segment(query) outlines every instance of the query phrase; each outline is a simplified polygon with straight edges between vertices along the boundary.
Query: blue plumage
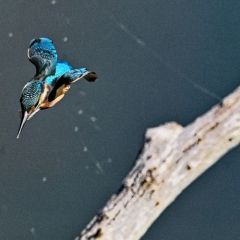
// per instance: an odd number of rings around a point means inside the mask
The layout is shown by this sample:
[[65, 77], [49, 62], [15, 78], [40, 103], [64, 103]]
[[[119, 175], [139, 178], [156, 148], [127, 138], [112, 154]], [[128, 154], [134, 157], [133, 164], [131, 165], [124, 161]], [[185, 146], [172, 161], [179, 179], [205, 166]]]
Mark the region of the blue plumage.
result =
[[42, 79], [47, 76], [55, 73], [55, 70], [57, 62], [57, 54], [54, 44], [53, 46], [53, 41], [47, 38], [38, 38], [40, 39], [35, 39], [30, 42], [30, 45], [28, 51], [28, 57], [31, 62], [35, 65], [36, 69], [36, 73], [35, 78], [38, 79]]
[[53, 43], [51, 39], [45, 38], [39, 38], [31, 41], [28, 50], [28, 57], [31, 62], [35, 65], [36, 69], [36, 73], [32, 80], [27, 83], [23, 88], [20, 100], [21, 105], [22, 115], [21, 121], [17, 137], [18, 138], [23, 127], [27, 120], [28, 120], [36, 113], [40, 110], [46, 109], [52, 107], [60, 101], [64, 97], [66, 93], [69, 89], [71, 84], [83, 78], [89, 81], [95, 81], [97, 77], [96, 73], [89, 71], [85, 68], [73, 69], [71, 65], [67, 62], [62, 60], [57, 60], [57, 52]]
[[26, 110], [30, 109], [33, 105], [34, 107], [38, 102], [40, 94], [43, 92], [43, 82], [39, 80], [35, 80], [37, 81], [31, 81], [27, 83], [23, 89], [20, 101], [21, 101], [22, 107]]
[[73, 69], [72, 68], [72, 67], [68, 62], [60, 60], [60, 61], [57, 62], [56, 66], [56, 70], [54, 75], [47, 76], [45, 80], [44, 81], [46, 84], [53, 85], [57, 79], [67, 72]]
[[85, 68], [78, 68], [80, 69], [75, 69], [68, 72], [64, 74], [64, 78], [65, 77], [70, 79], [70, 82], [74, 82], [75, 81], [79, 78], [83, 77], [84, 75], [84, 74], [88, 73], [88, 70]]

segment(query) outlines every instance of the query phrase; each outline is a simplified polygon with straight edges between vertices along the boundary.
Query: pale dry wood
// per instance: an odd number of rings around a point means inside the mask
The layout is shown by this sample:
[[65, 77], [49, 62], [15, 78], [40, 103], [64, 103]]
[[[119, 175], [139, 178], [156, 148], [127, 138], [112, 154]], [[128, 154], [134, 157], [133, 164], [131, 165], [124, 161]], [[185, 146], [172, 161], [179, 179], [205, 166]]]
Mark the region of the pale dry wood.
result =
[[198, 118], [190, 125], [183, 127], [173, 122], [154, 128], [149, 129], [146, 134], [145, 144], [134, 167], [122, 183], [122, 187], [117, 194], [113, 195], [104, 208], [94, 218], [76, 239], [87, 240], [91, 239], [118, 240], [136, 240], [141, 238], [141, 237], [169, 204], [193, 181], [232, 148], [239, 144], [240, 140], [240, 89], [238, 89], [204, 115]]

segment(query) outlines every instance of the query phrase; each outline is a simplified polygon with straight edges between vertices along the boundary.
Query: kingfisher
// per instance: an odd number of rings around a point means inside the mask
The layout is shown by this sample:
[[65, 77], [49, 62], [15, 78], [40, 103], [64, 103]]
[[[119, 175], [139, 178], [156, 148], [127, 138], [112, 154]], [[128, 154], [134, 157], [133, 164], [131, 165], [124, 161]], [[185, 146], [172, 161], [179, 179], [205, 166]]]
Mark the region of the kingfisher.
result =
[[21, 131], [27, 120], [33, 117], [38, 111], [43, 110], [50, 108], [54, 106], [64, 98], [65, 94], [69, 91], [71, 84], [76, 82], [82, 79], [84, 79], [90, 82], [94, 82], [97, 78], [96, 73], [88, 70], [87, 68], [83, 67], [75, 69], [66, 61], [58, 60], [57, 52], [52, 40], [48, 38], [42, 37], [44, 38], [33, 39], [30, 43], [27, 53], [28, 58], [35, 66], [36, 72], [33, 78], [23, 87], [20, 99], [21, 109], [21, 120], [17, 136], [19, 138]]

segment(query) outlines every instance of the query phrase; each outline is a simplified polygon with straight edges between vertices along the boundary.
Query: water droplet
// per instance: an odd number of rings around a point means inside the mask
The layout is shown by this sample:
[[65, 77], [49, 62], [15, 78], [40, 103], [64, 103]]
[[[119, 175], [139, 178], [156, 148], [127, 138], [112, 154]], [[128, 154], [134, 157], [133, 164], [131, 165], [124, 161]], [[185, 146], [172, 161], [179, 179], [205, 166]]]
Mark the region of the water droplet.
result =
[[75, 126], [74, 128], [74, 132], [78, 132], [79, 130], [78, 126]]
[[30, 228], [30, 231], [33, 236], [35, 233], [36, 232], [34, 227]]
[[78, 112], [79, 115], [82, 115], [83, 114], [83, 110], [81, 108]]
[[58, 2], [55, 0], [51, 0], [51, 4], [54, 5]]
[[146, 45], [145, 42], [141, 39], [137, 38], [136, 40], [139, 45], [144, 47]]
[[84, 146], [83, 148], [83, 152], [87, 152], [88, 150], [87, 146]]
[[101, 128], [97, 125], [95, 125], [93, 126], [96, 131], [101, 131]]
[[70, 22], [70, 20], [67, 16], [66, 18], [66, 22], [69, 26]]
[[68, 37], [65, 36], [63, 39], [63, 42], [67, 42], [68, 41]]
[[92, 122], [96, 122], [97, 118], [93, 116], [91, 116], [90, 119]]
[[11, 32], [9, 32], [8, 35], [9, 38], [12, 38], [13, 37], [13, 33]]
[[47, 177], [45, 175], [42, 179], [42, 181], [44, 184], [47, 180]]
[[82, 91], [79, 91], [80, 95], [84, 97], [87, 95], [86, 92]]
[[97, 169], [101, 172], [99, 173], [103, 173], [103, 170], [101, 165], [100, 162], [97, 161], [95, 165], [96, 165]]

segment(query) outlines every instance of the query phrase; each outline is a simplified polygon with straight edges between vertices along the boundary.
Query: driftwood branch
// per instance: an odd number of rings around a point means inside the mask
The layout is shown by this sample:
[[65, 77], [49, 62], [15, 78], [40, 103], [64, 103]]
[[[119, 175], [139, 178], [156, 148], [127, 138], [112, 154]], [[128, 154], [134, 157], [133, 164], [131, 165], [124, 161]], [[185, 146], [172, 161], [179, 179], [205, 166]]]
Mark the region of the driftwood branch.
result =
[[81, 240], [99, 239], [103, 240], [135, 240], [140, 239], [147, 230], [169, 204], [192, 182], [226, 153], [240, 142], [240, 87], [237, 90], [227, 97], [219, 104], [202, 116], [198, 118], [190, 125], [183, 127], [173, 122], [154, 128], [147, 130], [145, 142], [143, 149], [134, 167], [125, 179], [119, 192], [111, 197], [104, 208], [94, 218], [76, 239]]

